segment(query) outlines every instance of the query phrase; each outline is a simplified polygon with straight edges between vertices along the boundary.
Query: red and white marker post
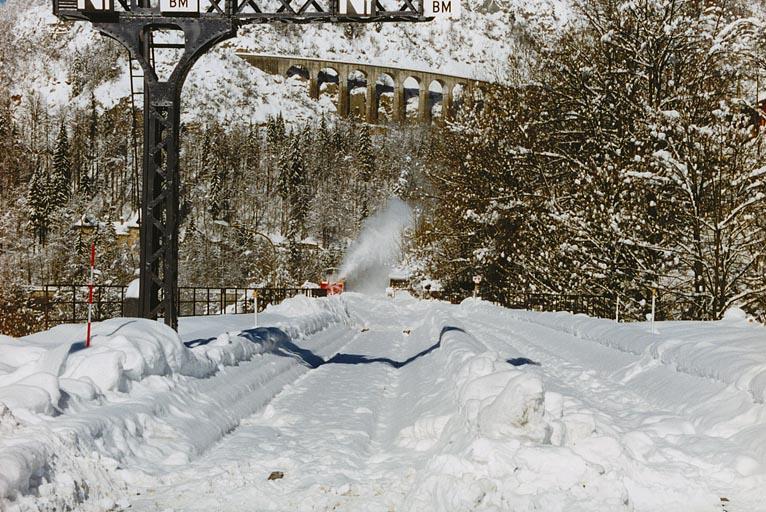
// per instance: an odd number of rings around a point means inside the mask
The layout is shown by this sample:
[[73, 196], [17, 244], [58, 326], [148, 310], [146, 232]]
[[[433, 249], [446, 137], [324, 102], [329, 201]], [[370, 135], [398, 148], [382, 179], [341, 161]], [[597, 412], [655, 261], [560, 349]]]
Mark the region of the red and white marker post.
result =
[[90, 279], [88, 284], [89, 288], [88, 309], [87, 334], [86, 335], [86, 348], [90, 347], [91, 337], [92, 310], [94, 294], [94, 278], [95, 256], [95, 244], [94, 241], [91, 245], [90, 258]]
[[474, 287], [473, 294], [473, 299], [477, 298], [479, 291], [480, 284], [482, 280], [482, 276], [480, 275], [474, 275], [473, 277], [473, 281], [475, 285]]
[[258, 328], [258, 290], [254, 288], [253, 292], [254, 314], [254, 327]]

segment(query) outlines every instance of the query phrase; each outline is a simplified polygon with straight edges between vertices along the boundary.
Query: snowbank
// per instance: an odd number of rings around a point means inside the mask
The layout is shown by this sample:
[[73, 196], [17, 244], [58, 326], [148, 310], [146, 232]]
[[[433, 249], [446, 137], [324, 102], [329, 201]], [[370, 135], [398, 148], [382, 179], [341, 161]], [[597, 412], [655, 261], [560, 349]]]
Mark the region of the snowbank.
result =
[[[643, 356], [639, 365], [663, 364], [678, 372], [697, 377], [712, 379], [748, 392], [757, 403], [764, 403], [766, 399], [766, 328], [760, 324], [748, 321], [746, 316], [733, 311], [722, 320], [713, 322], [691, 322], [679, 321], [655, 323], [655, 333], [652, 333], [648, 323], [616, 323], [611, 320], [596, 318], [564, 312], [546, 313], [508, 309], [508, 317], [540, 325], [631, 354]], [[496, 308], [490, 304], [469, 299], [463, 303], [465, 308]]]
[[[736, 314], [717, 322], [657, 322], [654, 335], [648, 324], [617, 324], [612, 321], [565, 313], [545, 313], [505, 309], [482, 301], [468, 299], [460, 306], [475, 334], [495, 347], [523, 350], [522, 356], [535, 357], [546, 368], [544, 384], [555, 383], [557, 393], [544, 392], [545, 420], [551, 428], [550, 444], [570, 448], [576, 455], [616, 479], [615, 486], [623, 488], [629, 509], [653, 511], [661, 509], [699, 511], [719, 509], [719, 497], [732, 493], [752, 502], [738, 505], [744, 510], [763, 510], [766, 457], [763, 440], [766, 435], [766, 408], [763, 404], [762, 374], [766, 368], [766, 330]], [[517, 362], [528, 368], [521, 356]], [[711, 486], [706, 480], [718, 482]]]
[[[31, 491], [55, 494], [54, 508], [78, 502], [77, 493], [82, 492], [77, 473], [83, 471], [88, 475], [117, 467], [120, 461], [148, 450], [147, 436], [164, 430], [179, 437], [176, 448], [168, 457], [181, 463], [216, 441], [235, 426], [241, 417], [252, 413], [251, 406], [221, 412], [221, 405], [253, 391], [254, 384], [244, 372], [240, 380], [230, 380], [226, 386], [214, 386], [212, 376], [261, 354], [280, 350], [281, 345], [349, 319], [341, 298], [310, 299], [299, 296], [267, 309], [260, 318], [273, 327], [223, 333], [214, 337], [187, 342], [192, 348], [187, 347], [177, 333], [158, 322], [140, 319], [114, 319], [95, 324], [91, 348], [84, 348], [82, 326], [62, 326], [21, 339], [0, 337], [0, 485], [0, 503]], [[185, 407], [204, 414], [199, 418], [184, 412]], [[286, 358], [283, 370], [288, 371], [295, 360]], [[61, 472], [74, 471], [72, 478], [62, 478]], [[227, 325], [227, 317], [215, 317], [221, 325]], [[80, 463], [92, 466], [89, 470], [72, 466]]]
[[442, 326], [439, 349], [433, 352], [431, 361], [424, 362], [432, 372], [438, 367], [439, 379], [427, 379], [413, 375], [419, 383], [417, 418], [413, 424], [402, 429], [397, 440], [399, 447], [422, 452], [428, 462], [417, 475], [404, 500], [403, 511], [446, 511], [465, 510], [498, 511], [513, 509], [554, 511], [632, 510], [625, 486], [618, 475], [578, 453], [576, 447], [588, 438], [595, 451], [609, 449], [612, 441], [596, 437], [592, 418], [578, 413], [579, 409], [564, 407], [564, 396], [545, 390], [539, 368], [534, 364], [514, 366], [446, 316], [437, 315], [427, 323]]

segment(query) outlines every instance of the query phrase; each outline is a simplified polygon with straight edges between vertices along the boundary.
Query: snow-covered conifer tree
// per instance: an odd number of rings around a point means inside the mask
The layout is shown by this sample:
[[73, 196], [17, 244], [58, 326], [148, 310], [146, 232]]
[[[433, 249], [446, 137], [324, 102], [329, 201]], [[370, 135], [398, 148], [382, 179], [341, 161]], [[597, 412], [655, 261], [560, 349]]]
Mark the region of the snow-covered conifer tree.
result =
[[28, 188], [27, 201], [27, 205], [29, 209], [29, 213], [30, 225], [38, 243], [45, 245], [49, 224], [51, 207], [50, 202], [50, 198], [49, 175], [38, 162], [33, 172]]
[[62, 122], [59, 133], [55, 150], [54, 159], [50, 182], [50, 199], [53, 206], [60, 208], [68, 201], [70, 195], [71, 179], [70, 149], [68, 137], [66, 129]]

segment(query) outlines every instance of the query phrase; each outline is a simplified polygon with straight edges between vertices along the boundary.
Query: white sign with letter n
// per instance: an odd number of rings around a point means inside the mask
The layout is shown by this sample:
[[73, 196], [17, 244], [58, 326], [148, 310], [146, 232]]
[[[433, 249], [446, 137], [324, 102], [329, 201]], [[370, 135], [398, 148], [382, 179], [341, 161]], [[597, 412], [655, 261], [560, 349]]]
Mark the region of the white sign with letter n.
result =
[[461, 6], [460, 0], [423, 0], [424, 6], [424, 16], [429, 17], [437, 17], [460, 18]]
[[160, 12], [179, 13], [199, 13], [199, 0], [160, 0]]
[[374, 0], [339, 0], [339, 14], [354, 15], [372, 15], [372, 5]]
[[113, 0], [78, 0], [77, 5], [78, 10], [85, 11], [106, 11], [114, 9]]

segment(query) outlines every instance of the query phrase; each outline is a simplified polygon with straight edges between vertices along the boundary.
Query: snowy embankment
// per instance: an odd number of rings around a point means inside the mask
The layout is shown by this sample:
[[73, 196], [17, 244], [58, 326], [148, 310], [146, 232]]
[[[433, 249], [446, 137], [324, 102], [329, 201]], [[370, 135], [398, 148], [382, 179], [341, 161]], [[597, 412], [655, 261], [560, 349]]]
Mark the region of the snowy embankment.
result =
[[578, 338], [594, 342], [642, 357], [641, 363], [645, 365], [658, 364], [669, 366], [682, 373], [707, 379], [712, 379], [750, 393], [757, 403], [764, 403], [766, 399], [766, 330], [763, 325], [748, 321], [744, 312], [737, 308], [728, 312], [723, 320], [715, 322], [657, 322], [654, 334], [647, 323], [617, 324], [613, 321], [566, 313], [542, 313], [526, 311], [513, 311], [512, 318], [542, 325]]
[[[287, 356], [260, 372], [244, 371], [242, 363], [255, 361], [267, 354], [278, 354], [290, 348], [292, 341], [337, 324], [343, 325], [349, 321], [343, 302], [336, 298], [315, 300], [297, 296], [276, 307], [270, 307], [259, 317], [271, 327], [220, 333], [224, 326], [252, 327], [250, 316], [184, 319], [185, 340], [161, 323], [138, 319], [115, 319], [95, 324], [92, 348], [84, 349], [82, 326], [62, 326], [21, 339], [0, 336], [0, 473], [0, 502], [25, 494], [37, 495], [56, 509], [102, 494], [109, 500], [114, 470], [128, 460], [157, 459], [180, 464], [212, 445], [270, 397], [262, 397], [253, 404], [247, 395], [266, 382], [273, 387], [272, 395], [306, 369]], [[152, 438], [175, 438], [172, 443], [153, 444]]]
[[[36, 375], [31, 396], [56, 393], [49, 383], [57, 378], [59, 398], [14, 405], [0, 420], [0, 485], [9, 510], [219, 510], [300, 511], [307, 510], [429, 512], [531, 510], [579, 512], [766, 511], [766, 407], [758, 396], [757, 376], [766, 368], [766, 329], [735, 316], [719, 322], [660, 322], [654, 335], [647, 324], [619, 324], [572, 314], [516, 311], [469, 299], [459, 306], [433, 301], [417, 301], [404, 294], [393, 299], [348, 293], [330, 300], [292, 299], [262, 316], [265, 325], [281, 325], [281, 329], [247, 329], [251, 319], [246, 315], [190, 319], [182, 326], [181, 340], [155, 323], [101, 324], [92, 349], [69, 352], [55, 373], [61, 350], [76, 338], [67, 327], [0, 345], [14, 347], [14, 368], [3, 367], [1, 391], [12, 385], [8, 376]], [[97, 362], [112, 377], [76, 372]]]
[[[130, 510], [244, 510], [429, 511], [452, 512], [456, 510], [635, 511], [700, 511], [765, 511], [766, 458], [759, 451], [764, 437], [764, 406], [753, 401], [750, 395], [713, 379], [680, 373], [668, 365], [642, 363], [643, 355], [615, 348], [624, 342], [600, 343], [562, 331], [573, 323], [601, 325], [602, 321], [570, 315], [512, 311], [471, 299], [458, 307], [438, 302], [419, 302], [401, 295], [392, 301], [346, 294], [349, 313], [364, 329], [338, 355], [302, 377], [212, 449], [188, 465], [137, 485], [141, 496], [132, 500]], [[735, 327], [733, 321], [687, 324], [684, 329], [724, 333]], [[763, 330], [740, 322], [742, 345], [766, 336]], [[646, 329], [646, 325], [619, 325], [608, 338], [630, 337], [633, 329]], [[277, 482], [266, 479], [274, 470], [283, 475]], [[540, 325], [553, 319], [561, 329]]]
[[[649, 323], [617, 324], [611, 321], [566, 313], [543, 313], [503, 309], [483, 302], [466, 301], [462, 307], [474, 333], [492, 346], [511, 354], [514, 350], [544, 367], [545, 388], [564, 396], [563, 419], [572, 418], [583, 436], [571, 445], [577, 454], [617, 475], [634, 510], [715, 510], [722, 505], [726, 511], [766, 511], [766, 446], [766, 410], [756, 383], [766, 370], [766, 329], [734, 310], [719, 322], [658, 322], [653, 334]], [[496, 325], [507, 326], [503, 333], [498, 333]], [[571, 428], [564, 420], [565, 432]]]

